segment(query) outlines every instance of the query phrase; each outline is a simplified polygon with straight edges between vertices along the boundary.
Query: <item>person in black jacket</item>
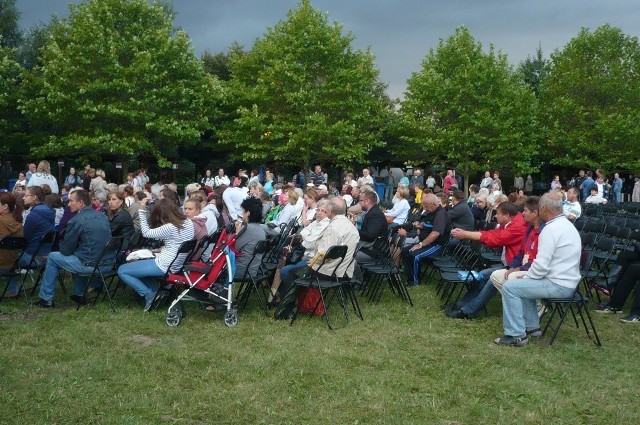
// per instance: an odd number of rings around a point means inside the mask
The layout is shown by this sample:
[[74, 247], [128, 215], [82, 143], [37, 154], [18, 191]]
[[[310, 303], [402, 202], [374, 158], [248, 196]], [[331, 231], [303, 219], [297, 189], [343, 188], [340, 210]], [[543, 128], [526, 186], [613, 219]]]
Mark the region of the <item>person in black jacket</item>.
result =
[[125, 196], [123, 192], [113, 191], [108, 194], [107, 199], [108, 207], [107, 212], [107, 216], [109, 220], [112, 236], [117, 237], [123, 237], [123, 249], [127, 248], [130, 240], [135, 231], [132, 217], [131, 216], [125, 207]]
[[450, 218], [452, 228], [460, 228], [471, 231], [475, 230], [475, 220], [470, 208], [465, 201], [464, 193], [460, 190], [454, 190], [452, 193], [452, 207], [447, 210]]
[[367, 251], [368, 249], [378, 237], [384, 237], [388, 235], [388, 226], [385, 215], [379, 207], [377, 203], [378, 198], [376, 193], [370, 190], [365, 190], [360, 194], [359, 203], [365, 213], [363, 219], [361, 227], [359, 231], [361, 248], [356, 257], [357, 262], [363, 263], [371, 260], [371, 257]]

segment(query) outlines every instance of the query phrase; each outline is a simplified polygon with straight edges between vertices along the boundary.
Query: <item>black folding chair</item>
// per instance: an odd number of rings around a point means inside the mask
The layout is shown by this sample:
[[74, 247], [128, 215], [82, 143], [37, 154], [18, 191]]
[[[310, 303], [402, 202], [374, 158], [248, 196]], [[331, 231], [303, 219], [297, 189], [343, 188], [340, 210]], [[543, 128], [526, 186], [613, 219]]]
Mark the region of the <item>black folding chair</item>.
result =
[[21, 279], [19, 262], [27, 245], [26, 239], [22, 237], [15, 237], [7, 236], [0, 239], [0, 249], [4, 250], [15, 251], [16, 258], [12, 266], [8, 269], [4, 271], [0, 271], [0, 278], [5, 278], [8, 279], [0, 297], [0, 301], [4, 298], [8, 289], [11, 279]]
[[[124, 241], [124, 237], [112, 237], [105, 245], [97, 260], [89, 264], [93, 266], [91, 273], [76, 273], [76, 276], [87, 279], [87, 285], [82, 296], [83, 300], [87, 296], [89, 285], [92, 281], [99, 280], [105, 291], [105, 295], [109, 300], [113, 312], [115, 312], [115, 306], [111, 292], [113, 281], [117, 276], [117, 268], [120, 263]], [[93, 298], [91, 301], [94, 307], [100, 295], [100, 291], [95, 289]], [[78, 311], [83, 303], [79, 302], [77, 307]], [[117, 287], [117, 283], [114, 289], [114, 294]]]
[[[551, 329], [552, 333], [549, 345], [552, 345], [555, 340], [559, 330], [570, 312], [572, 316], [577, 329], [580, 326], [577, 318], [579, 316], [588, 338], [597, 346], [602, 345], [598, 335], [591, 315], [589, 311], [588, 304], [589, 298], [580, 292], [580, 285], [578, 285], [572, 295], [566, 298], [549, 298], [541, 300], [548, 307], [543, 317], [548, 316], [546, 323], [543, 327], [543, 335], [547, 335], [547, 330]], [[558, 315], [557, 323], [552, 326], [553, 320]]]
[[[302, 288], [303, 294], [300, 301], [304, 304], [305, 300], [313, 287], [319, 291], [319, 298], [315, 305], [310, 311], [315, 312], [321, 306], [325, 307], [323, 315], [329, 329], [334, 329], [331, 324], [330, 313], [330, 308], [336, 296], [344, 314], [345, 324], [348, 320], [347, 297], [345, 293], [344, 285], [348, 283], [348, 279], [343, 279], [347, 276], [337, 276], [337, 272], [344, 260], [348, 250], [347, 246], [342, 245], [330, 247], [324, 255], [320, 264], [317, 270], [321, 270], [330, 261], [337, 262], [331, 276], [321, 275], [315, 270], [310, 267], [306, 276], [300, 278], [295, 281], [295, 285], [292, 285], [293, 291], [297, 291], [297, 288]], [[292, 325], [299, 312], [298, 308], [291, 320], [290, 324]]]
[[[25, 296], [28, 289], [31, 289], [30, 295], [33, 296], [40, 282], [46, 263], [46, 256], [33, 255], [27, 266], [22, 266], [19, 268], [27, 272], [22, 276], [21, 289], [25, 291]], [[48, 246], [53, 247], [59, 234], [54, 230], [52, 230], [43, 235], [36, 251], [36, 255], [44, 247]], [[62, 290], [66, 295], [67, 291], [62, 278], [60, 277], [58, 281], [61, 285]], [[27, 289], [25, 286], [25, 282], [28, 277], [31, 279], [32, 287]]]
[[[267, 297], [261, 285], [264, 281], [268, 283], [273, 276], [274, 272], [268, 267], [266, 262], [267, 258], [267, 254], [271, 248], [271, 242], [267, 240], [263, 240], [258, 242], [255, 246], [249, 262], [243, 275], [234, 278], [234, 282], [238, 284], [238, 288], [236, 298], [239, 310], [245, 308], [252, 293], [256, 293], [261, 306], [267, 315], [269, 309]], [[251, 270], [256, 263], [258, 263], [258, 267], [255, 273], [251, 273]]]

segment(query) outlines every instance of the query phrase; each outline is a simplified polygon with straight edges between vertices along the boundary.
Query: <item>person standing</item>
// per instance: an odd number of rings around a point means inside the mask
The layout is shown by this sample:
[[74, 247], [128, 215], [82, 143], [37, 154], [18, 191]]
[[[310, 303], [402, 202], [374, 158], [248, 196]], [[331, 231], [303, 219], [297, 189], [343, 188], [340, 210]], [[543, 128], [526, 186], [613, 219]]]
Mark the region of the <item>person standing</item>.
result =
[[486, 188], [490, 190], [493, 183], [493, 178], [492, 180], [490, 171], [486, 171], [484, 175], [484, 177], [480, 183], [480, 188]]
[[205, 175], [201, 180], [201, 184], [206, 186], [213, 187], [215, 183], [212, 174], [211, 170], [206, 170]]
[[531, 195], [533, 191], [533, 183], [532, 176], [529, 174], [526, 179], [524, 188], [525, 192], [527, 195]]
[[51, 188], [51, 192], [58, 195], [59, 191], [58, 184], [56, 179], [51, 173], [50, 165], [48, 161], [42, 160], [38, 165], [36, 172], [31, 177], [28, 181], [27, 187], [40, 186], [46, 184]]
[[76, 170], [73, 166], [69, 170], [69, 175], [65, 178], [64, 183], [64, 185], [68, 185], [71, 189], [75, 187], [79, 186], [82, 184], [82, 180], [80, 176], [77, 175]]
[[453, 170], [447, 170], [447, 173], [444, 179], [443, 184], [443, 192], [448, 195], [451, 193], [452, 186], [455, 186], [456, 190], [457, 188], [457, 183], [453, 175], [454, 174]]
[[516, 175], [514, 178], [514, 187], [519, 191], [520, 189], [524, 189], [524, 180], [520, 173], [516, 173]]
[[503, 319], [504, 335], [493, 342], [500, 345], [521, 346], [528, 344], [528, 335], [539, 332], [540, 326], [536, 300], [546, 298], [570, 298], [581, 280], [580, 265], [582, 246], [580, 236], [575, 227], [563, 214], [563, 202], [561, 194], [556, 192], [549, 192], [540, 197], [539, 214], [545, 225], [539, 236], [537, 254], [528, 271], [522, 278], [507, 280], [502, 289]]
[[223, 185], [228, 186], [230, 186], [230, 180], [228, 176], [226, 176], [226, 175], [223, 168], [220, 168], [217, 175], [215, 176], [214, 181], [214, 186], [212, 187], [216, 188], [219, 187]]
[[614, 176], [612, 187], [613, 195], [613, 199], [614, 203], [618, 204], [623, 201], [622, 200], [622, 190], [623, 182], [619, 175], [619, 173], [615, 173]]

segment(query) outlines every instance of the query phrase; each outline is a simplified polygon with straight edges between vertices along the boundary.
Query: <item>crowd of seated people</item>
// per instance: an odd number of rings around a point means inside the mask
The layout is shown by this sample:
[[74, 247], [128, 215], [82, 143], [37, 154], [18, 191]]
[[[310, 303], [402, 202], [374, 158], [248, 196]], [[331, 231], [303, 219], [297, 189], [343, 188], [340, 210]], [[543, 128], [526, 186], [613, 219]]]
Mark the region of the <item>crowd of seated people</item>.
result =
[[[355, 173], [345, 173], [342, 185], [330, 182], [321, 167], [315, 169], [302, 187], [282, 181], [269, 171], [264, 174], [263, 185], [258, 170], [251, 170], [251, 177], [240, 171], [231, 181], [221, 169], [215, 179], [209, 171], [200, 182], [186, 186], [186, 197], [182, 202], [174, 184], [150, 183], [145, 173], [129, 173], [126, 185], [109, 184], [103, 170], [87, 167], [82, 178], [71, 172], [58, 195], [48, 185], [16, 184], [13, 192], [0, 194], [0, 236], [20, 236], [26, 239], [27, 246], [19, 263], [24, 267], [34, 262], [45, 269], [37, 306], [52, 307], [57, 276], [63, 269], [80, 275], [111, 237], [121, 237], [128, 242], [138, 230], [143, 238], [159, 240], [152, 257], [122, 264], [118, 270], [118, 277], [143, 299], [145, 311], [150, 309], [159, 287], [158, 279], [181, 268], [185, 254], [168, 269], [182, 242], [211, 236], [221, 227], [234, 222], [237, 235], [236, 276], [255, 273], [260, 258], [250, 264], [256, 245], [281, 233], [285, 224], [294, 223], [295, 236], [291, 237], [291, 245], [300, 245], [302, 256], [280, 268], [281, 284], [279, 290], [281, 297], [291, 288], [298, 272], [306, 270], [316, 254], [339, 242], [347, 244], [352, 254], [359, 250], [355, 263], [372, 262], [371, 244], [396, 232], [407, 239], [400, 255], [408, 286], [421, 284], [423, 265], [442, 252], [445, 247], [466, 239], [477, 240], [492, 249], [503, 248], [502, 263], [479, 272], [481, 277], [461, 300], [446, 313], [453, 318], [474, 318], [495, 294], [507, 287], [509, 296], [516, 297], [515, 278], [538, 279], [541, 268], [533, 266], [544, 224], [542, 217], [556, 221], [549, 211], [556, 211], [558, 201], [563, 204], [563, 216], [573, 222], [581, 216], [580, 186], [564, 187], [555, 179], [551, 197], [538, 206], [539, 198], [525, 195], [525, 188], [514, 187], [506, 192], [497, 172], [489, 173], [479, 185], [471, 185], [468, 199], [451, 173], [427, 188], [420, 172], [413, 172], [411, 178], [400, 179], [392, 201], [387, 205], [379, 197], [368, 169], [357, 179]], [[620, 312], [637, 282], [637, 255], [621, 256], [618, 283], [610, 302], [599, 307], [601, 312]], [[609, 199], [609, 188], [602, 174], [598, 172], [588, 189], [592, 195], [582, 201], [589, 203], [591, 198]], [[87, 291], [100, 290], [94, 283], [74, 280], [73, 300], [81, 304]], [[7, 270], [15, 263], [17, 252], [0, 251], [0, 270]], [[521, 345], [531, 333], [528, 327], [522, 335], [504, 334], [509, 345]], [[19, 295], [20, 279], [9, 280], [4, 297], [11, 298]], [[41, 246], [43, 236], [53, 230], [59, 231], [55, 246]], [[32, 175], [46, 180], [50, 174], [47, 164], [41, 163]], [[631, 313], [625, 320], [636, 323], [640, 309], [635, 301]], [[513, 318], [505, 316], [505, 329], [518, 329]], [[195, 257], [206, 261], [210, 250]], [[345, 263], [345, 273], [353, 273], [352, 268]], [[444, 182], [448, 184], [450, 194], [442, 190]], [[545, 253], [540, 261], [549, 261]], [[87, 182], [89, 190], [82, 189]]]

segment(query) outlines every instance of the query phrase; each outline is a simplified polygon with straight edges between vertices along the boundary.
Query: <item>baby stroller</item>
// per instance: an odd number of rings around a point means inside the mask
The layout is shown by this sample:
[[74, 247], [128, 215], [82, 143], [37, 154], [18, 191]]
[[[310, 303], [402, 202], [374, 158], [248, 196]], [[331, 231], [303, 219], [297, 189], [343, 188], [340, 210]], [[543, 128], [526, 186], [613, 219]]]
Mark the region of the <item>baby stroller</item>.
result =
[[166, 324], [171, 327], [179, 325], [186, 313], [184, 306], [184, 301], [194, 301], [203, 306], [211, 306], [215, 310], [225, 310], [224, 320], [225, 326], [235, 326], [238, 321], [237, 309], [233, 304], [233, 270], [230, 250], [234, 249], [236, 236], [234, 224], [227, 227], [222, 229], [207, 262], [196, 261], [185, 264], [179, 274], [172, 274], [167, 277], [166, 282], [174, 287], [179, 293], [175, 300], [169, 306], [165, 320]]

